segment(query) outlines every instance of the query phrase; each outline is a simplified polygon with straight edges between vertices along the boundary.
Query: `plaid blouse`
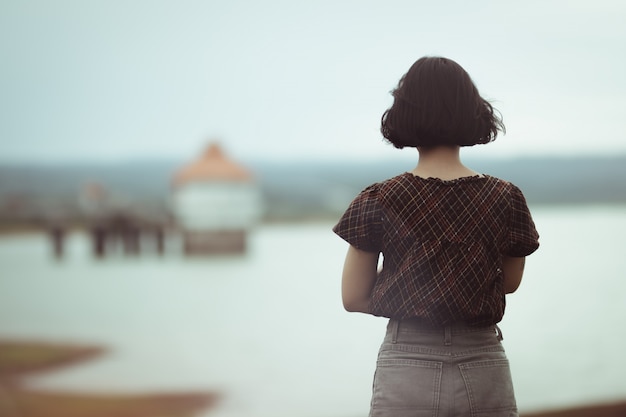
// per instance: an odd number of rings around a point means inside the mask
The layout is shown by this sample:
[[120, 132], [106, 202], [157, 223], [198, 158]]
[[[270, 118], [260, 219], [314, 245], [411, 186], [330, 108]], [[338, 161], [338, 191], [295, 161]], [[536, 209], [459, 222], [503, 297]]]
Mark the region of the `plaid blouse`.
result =
[[474, 326], [491, 325], [501, 321], [505, 307], [502, 265], [503, 255], [523, 257], [535, 251], [539, 247], [538, 235], [522, 192], [513, 184], [488, 175], [465, 177], [449, 181], [433, 178], [424, 179], [407, 172], [366, 188], [354, 199], [333, 230], [339, 236], [358, 249], [383, 254], [383, 265], [375, 282], [370, 303], [370, 312], [375, 315], [398, 319], [417, 318], [432, 326], [442, 326], [458, 323]]

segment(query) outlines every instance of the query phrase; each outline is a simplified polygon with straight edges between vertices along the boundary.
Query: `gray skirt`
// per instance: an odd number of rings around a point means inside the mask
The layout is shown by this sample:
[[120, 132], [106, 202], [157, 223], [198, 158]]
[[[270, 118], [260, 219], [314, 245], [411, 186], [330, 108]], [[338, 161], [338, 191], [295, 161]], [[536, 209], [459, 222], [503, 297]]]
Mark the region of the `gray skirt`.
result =
[[453, 416], [490, 417], [517, 417], [518, 415], [508, 360], [501, 343], [501, 332], [497, 326], [484, 327], [450, 326], [443, 328], [432, 328], [411, 320], [402, 321], [390, 320], [385, 337], [379, 352], [373, 386], [370, 417], [449, 417]]

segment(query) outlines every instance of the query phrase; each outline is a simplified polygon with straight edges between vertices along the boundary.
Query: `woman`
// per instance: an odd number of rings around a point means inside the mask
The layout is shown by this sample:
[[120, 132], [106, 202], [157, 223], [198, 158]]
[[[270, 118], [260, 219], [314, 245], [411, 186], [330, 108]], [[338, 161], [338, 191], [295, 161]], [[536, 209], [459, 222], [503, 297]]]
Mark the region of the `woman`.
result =
[[[454, 61], [439, 57], [424, 57], [414, 63], [393, 92], [394, 104], [383, 114], [381, 130], [384, 137], [397, 148], [416, 147], [419, 154], [417, 166], [413, 170], [367, 187], [352, 202], [333, 230], [350, 244], [345, 261], [342, 279], [342, 297], [345, 310], [390, 318], [378, 358], [373, 388], [370, 416], [490, 416], [518, 416], [508, 361], [501, 344], [501, 332], [496, 325], [504, 314], [505, 294], [514, 292], [520, 284], [526, 256], [538, 249], [538, 236], [522, 192], [511, 183], [473, 171], [460, 161], [460, 147], [492, 142], [504, 127], [498, 113], [478, 92], [467, 72]], [[383, 262], [379, 271], [378, 263], [381, 253]]]

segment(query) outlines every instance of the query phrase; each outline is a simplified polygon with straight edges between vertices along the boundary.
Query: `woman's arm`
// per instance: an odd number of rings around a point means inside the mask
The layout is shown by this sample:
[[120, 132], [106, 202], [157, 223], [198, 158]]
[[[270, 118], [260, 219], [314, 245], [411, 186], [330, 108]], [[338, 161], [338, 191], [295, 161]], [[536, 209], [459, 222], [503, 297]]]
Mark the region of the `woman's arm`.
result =
[[350, 312], [358, 312], [369, 313], [369, 303], [371, 294], [377, 275], [377, 270], [379, 254], [377, 253], [360, 250], [350, 245], [345, 260], [342, 277], [342, 299], [344, 308]]
[[515, 257], [503, 256], [504, 290], [505, 294], [511, 293], [515, 292], [520, 285], [524, 270], [525, 264], [525, 257]]

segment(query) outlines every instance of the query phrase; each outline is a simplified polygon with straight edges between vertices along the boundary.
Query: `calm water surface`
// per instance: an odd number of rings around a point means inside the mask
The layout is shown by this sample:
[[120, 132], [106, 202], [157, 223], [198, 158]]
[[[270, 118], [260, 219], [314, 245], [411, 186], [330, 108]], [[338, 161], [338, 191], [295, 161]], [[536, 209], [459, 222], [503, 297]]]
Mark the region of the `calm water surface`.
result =
[[[384, 319], [343, 312], [340, 302], [339, 281], [346, 244], [330, 232], [332, 224], [264, 225], [251, 234], [250, 251], [245, 257], [186, 259], [174, 251], [161, 258], [149, 253], [137, 259], [118, 256], [99, 261], [91, 258], [87, 238], [81, 234], [70, 235], [65, 260], [53, 261], [47, 241], [41, 236], [19, 236], [0, 239], [0, 338], [6, 338], [100, 345], [109, 348], [108, 354], [87, 363], [31, 379], [31, 385], [44, 388], [115, 392], [202, 390], [223, 392], [224, 398], [217, 410], [208, 411], [207, 416], [304, 417], [349, 417], [367, 414], [374, 363], [386, 323]], [[624, 341], [626, 337], [626, 297], [624, 243], [626, 232], [626, 207], [538, 208], [533, 211], [541, 239], [541, 249], [528, 259], [525, 278], [518, 292], [508, 297], [507, 314], [501, 324], [516, 386], [519, 407], [523, 411], [608, 400], [626, 399]]]

